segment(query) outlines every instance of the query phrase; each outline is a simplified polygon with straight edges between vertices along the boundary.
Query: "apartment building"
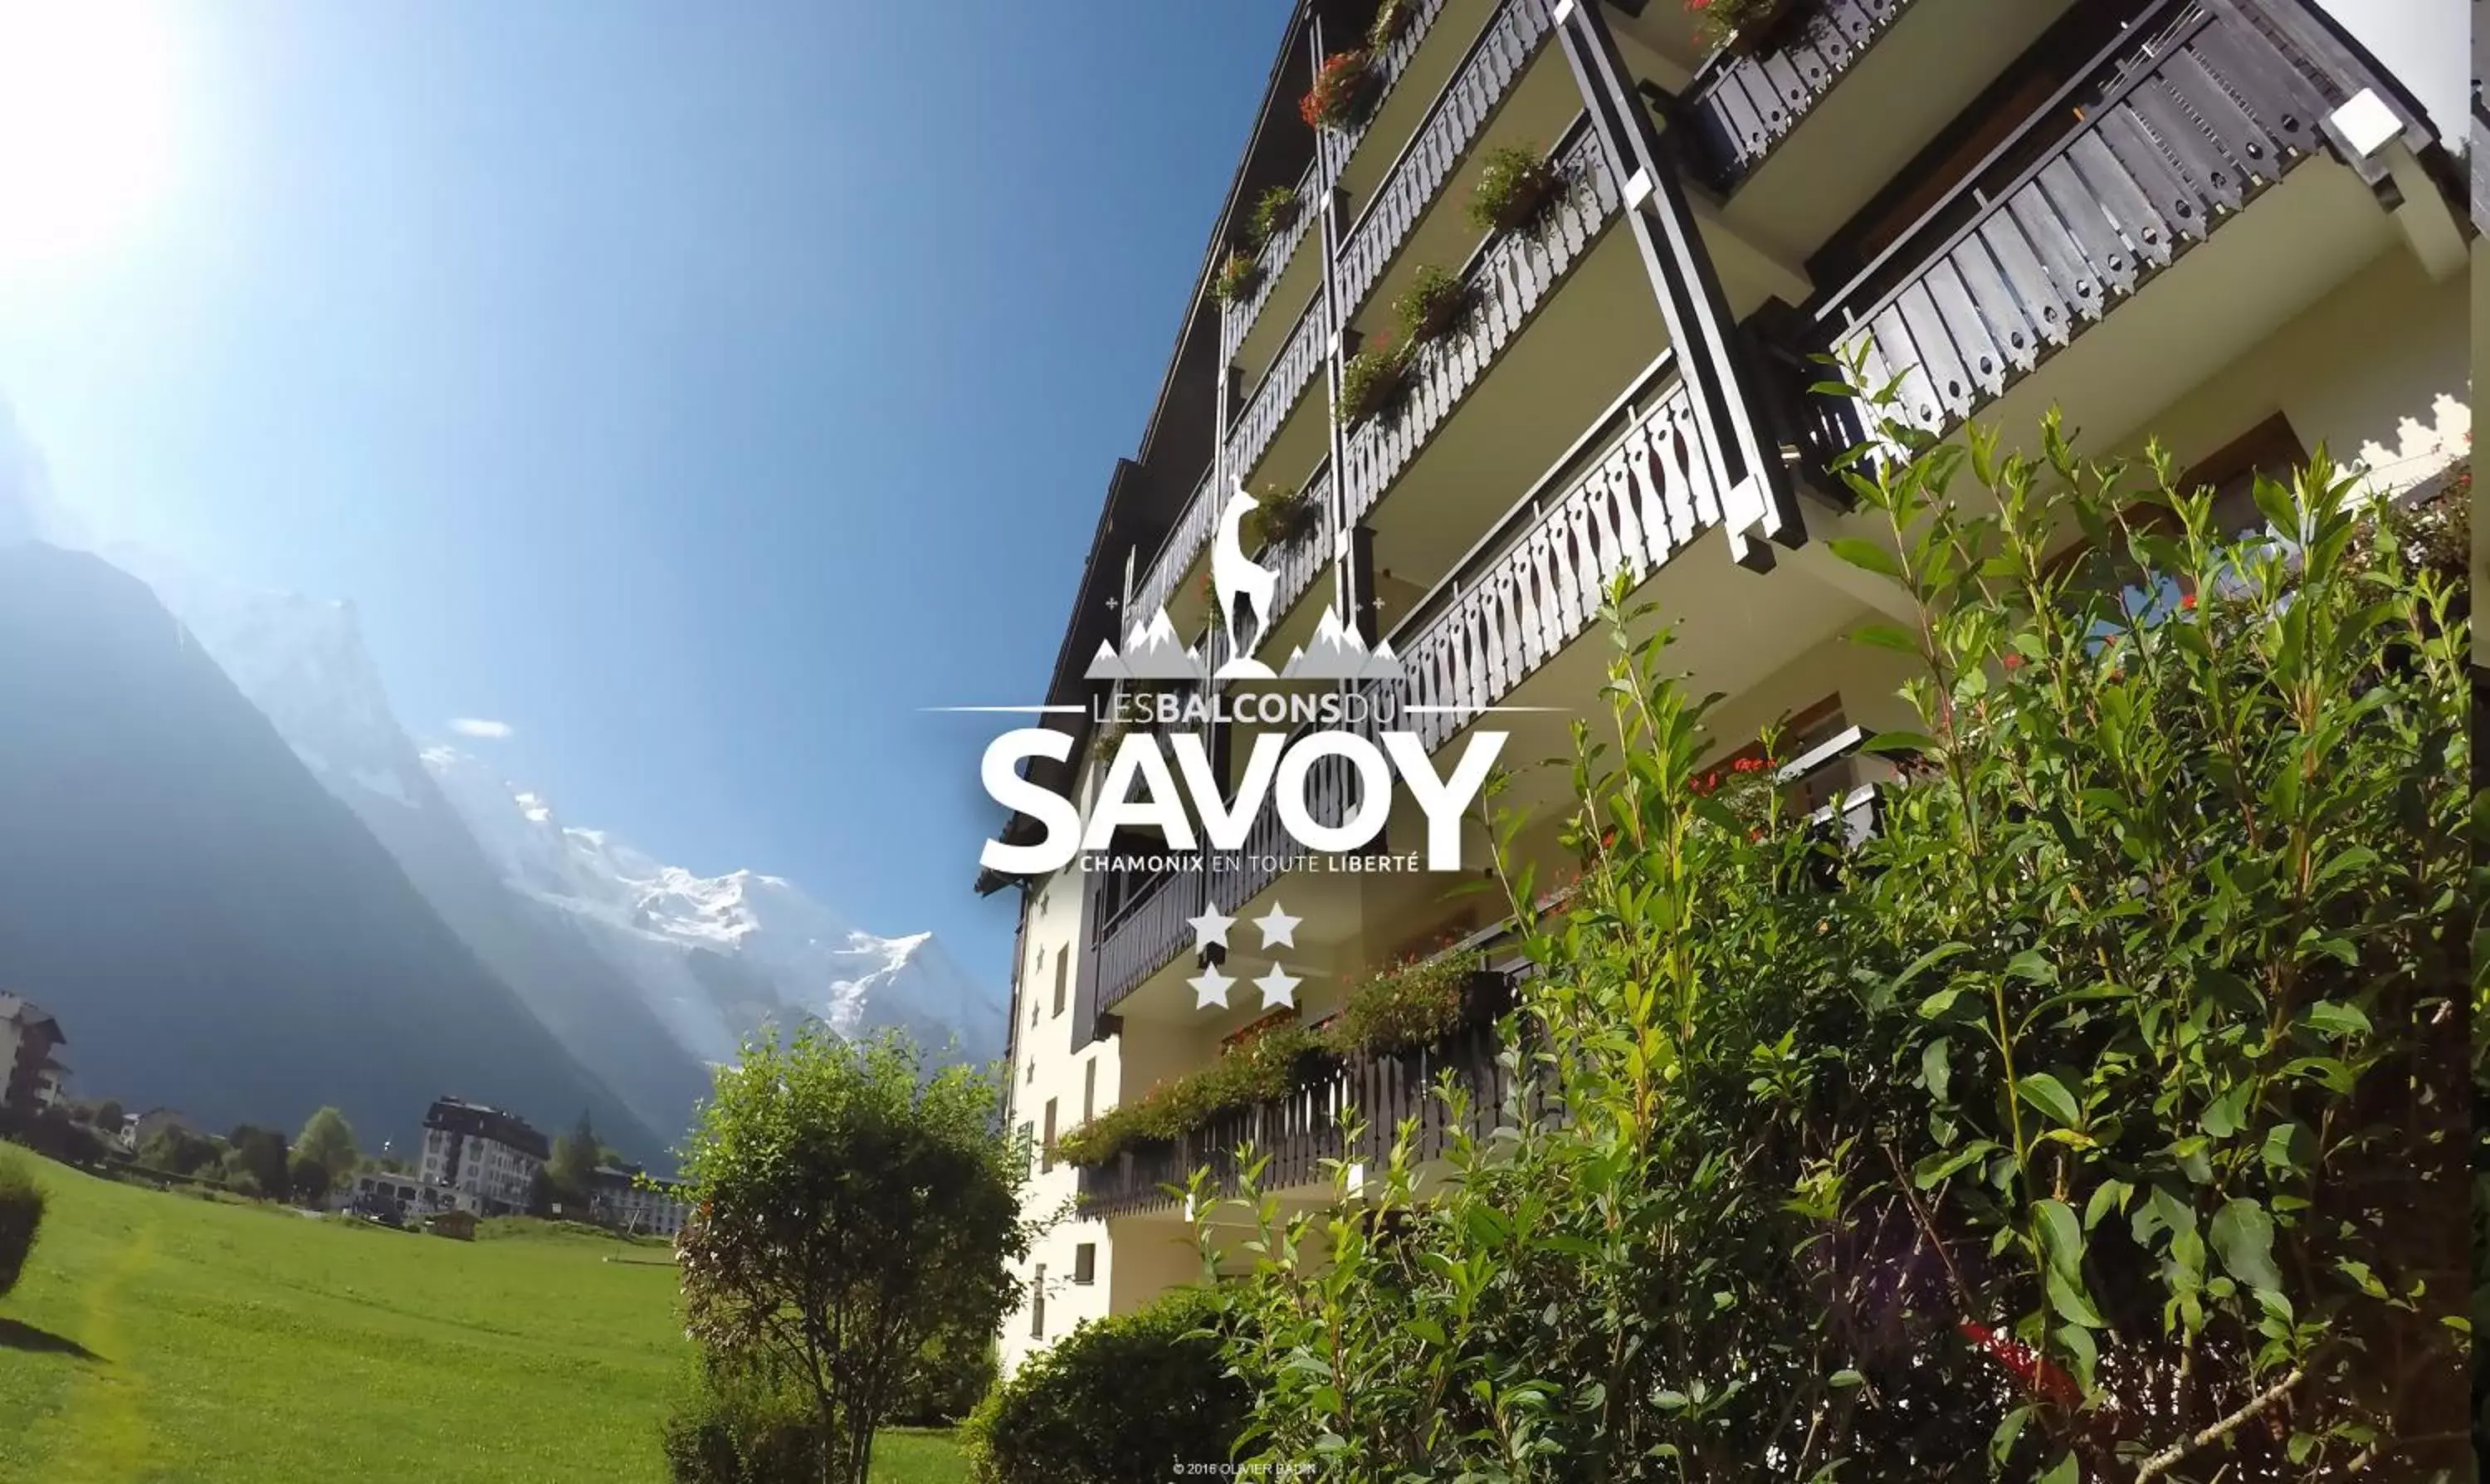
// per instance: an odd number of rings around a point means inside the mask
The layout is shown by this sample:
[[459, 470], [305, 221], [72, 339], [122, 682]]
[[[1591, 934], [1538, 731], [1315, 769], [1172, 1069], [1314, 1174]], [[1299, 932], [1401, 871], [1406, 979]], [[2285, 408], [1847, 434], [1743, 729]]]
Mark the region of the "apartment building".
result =
[[[1782, 721], [1790, 785], [1853, 828], [1870, 828], [1881, 775], [1857, 740], [1907, 724], [1899, 658], [1844, 639], [1905, 609], [1894, 586], [1831, 555], [1832, 539], [1878, 535], [1824, 471], [1864, 426], [1860, 407], [1815, 391], [1820, 354], [1859, 352], [1920, 425], [1952, 436], [1977, 419], [2029, 449], [2052, 405], [2085, 454], [2131, 452], [2155, 436], [2245, 525], [2248, 482], [2324, 446], [2382, 495], [2418, 490], [2469, 454], [2468, 272], [2477, 233], [2451, 141], [2473, 127], [2465, 99], [2417, 75], [2463, 49], [2459, 0], [1793, 0], [1725, 45], [1706, 44], [1680, 0], [1406, 0], [1381, 18], [1371, 0], [1308, 0], [1290, 15], [1137, 453], [1115, 466], [1048, 694], [1071, 760], [1031, 762], [1028, 780], [1093, 803], [1108, 753], [1091, 716], [1134, 688], [1091, 675], [1159, 612], [1210, 661], [1282, 661], [1336, 629], [1397, 655], [1398, 675], [1347, 683], [1444, 758], [1491, 723], [1516, 762], [1566, 753], [1571, 721], [1595, 714], [1609, 644], [1596, 629], [1597, 596], [1619, 571], [1676, 631], [1671, 666], [1725, 700], [1712, 717], [1723, 757]], [[1010, 1062], [1011, 1119], [1030, 1143], [1036, 1208], [1076, 1205], [1029, 1257], [1032, 1300], [1004, 1325], [1006, 1365], [1089, 1320], [1202, 1277], [1192, 1215], [1161, 1187], [1197, 1164], [1232, 1188], [1226, 1148], [1249, 1133], [1276, 1157], [1265, 1183], [1317, 1200], [1323, 1157], [1367, 1158], [1329, 1130], [1344, 1099], [1380, 1122], [1414, 1115], [1432, 1149], [1447, 1135], [1418, 1088], [1449, 1065], [1493, 1099], [1500, 1075], [1482, 1031], [1394, 1065], [1351, 1066], [1287, 1102], [1083, 1170], [1055, 1157], [1054, 1138], [1215, 1058], [1270, 1011], [1248, 993], [1207, 1006], [1193, 980], [1210, 966], [1242, 983], [1283, 966], [1301, 1020], [1320, 1020], [1363, 974], [1445, 942], [1495, 950], [1497, 910], [1446, 873], [1299, 871], [1268, 816], [1204, 870], [1065, 870], [978, 883], [1022, 893]], [[1295, 496], [1298, 528], [1258, 552], [1270, 586], [1237, 610], [1238, 646], [1213, 611], [1237, 494]], [[1450, 275], [1459, 305], [1397, 368], [1400, 395], [1360, 417], [1399, 299]], [[1504, 801], [1534, 814], [1517, 848], [1555, 878], [1562, 777], [1524, 775]], [[1469, 209], [1488, 175], [1529, 188], [1498, 229]], [[1396, 798], [1383, 829], [1389, 851], [1414, 850], [1424, 822]], [[1317, 765], [1317, 813], [1359, 803], [1342, 770]], [[1251, 733], [1207, 739], [1232, 786]], [[1202, 952], [1203, 917], [1234, 920], [1219, 954]], [[1326, 116], [1317, 87], [1364, 96]], [[1027, 842], [1040, 823], [1015, 816], [1001, 837]], [[1473, 876], [1490, 844], [1473, 829], [1464, 856]]]
[[424, 1119], [419, 1174], [422, 1184], [444, 1194], [450, 1205], [476, 1214], [502, 1215], [525, 1211], [532, 1181], [550, 1154], [548, 1138], [512, 1113], [452, 1097], [442, 1097], [429, 1106]]
[[0, 992], [0, 1109], [30, 1114], [52, 1106], [60, 1097], [67, 1067], [54, 1054], [68, 1040], [55, 1017], [31, 1001], [12, 993]]
[[643, 1186], [644, 1170], [636, 1166], [597, 1166], [592, 1202], [595, 1221], [622, 1231], [671, 1237], [680, 1234], [690, 1210], [675, 1186], [661, 1182]]

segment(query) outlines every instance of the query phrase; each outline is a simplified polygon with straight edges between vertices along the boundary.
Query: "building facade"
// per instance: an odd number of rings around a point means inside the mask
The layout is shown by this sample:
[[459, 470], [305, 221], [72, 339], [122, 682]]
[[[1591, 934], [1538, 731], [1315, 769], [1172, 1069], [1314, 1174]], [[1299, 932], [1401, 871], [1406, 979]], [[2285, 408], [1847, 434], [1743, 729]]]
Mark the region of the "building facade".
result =
[[[2028, 450], [2053, 406], [2084, 455], [2133, 453], [2155, 437], [2232, 511], [2257, 473], [2281, 473], [2322, 446], [2382, 496], [2424, 488], [2469, 454], [2470, 183], [2442, 141], [2470, 128], [2465, 104], [2420, 101], [2432, 28], [2468, 24], [2460, 0], [1795, 0], [1764, 34], [1709, 48], [1678, 0], [1407, 0], [1380, 26], [1374, 4], [1308, 0], [1291, 15], [1138, 452], [1115, 466], [1048, 694], [1071, 757], [1030, 764], [1030, 780], [1092, 800], [1111, 752], [1089, 716], [1132, 688], [1089, 678], [1093, 655], [1164, 611], [1181, 642], [1277, 665], [1333, 626], [1397, 655], [1401, 675], [1354, 684], [1404, 715], [1441, 768], [1494, 705], [1507, 761], [1569, 754], [1572, 720], [1597, 715], [1609, 641], [1595, 629], [1599, 595], [1619, 575], [1676, 635], [1670, 666], [1723, 699], [1709, 720], [1724, 760], [1777, 723], [1805, 802], [1863, 824], [1884, 780], [1860, 737], [1910, 726], [1902, 659], [1847, 637], [1908, 613], [1900, 589], [1832, 555], [1833, 540], [1880, 538], [1827, 470], [1867, 423], [1814, 357], [1857, 356], [1916, 424], [1953, 438], [1976, 421]], [[1409, 1079], [1452, 1066], [1493, 1095], [1492, 1049], [1475, 1033], [1409, 1068], [1346, 1066], [1327, 1084], [1164, 1149], [1078, 1171], [1054, 1155], [1053, 1137], [1216, 1058], [1263, 1009], [1202, 1007], [1196, 918], [1236, 918], [1224, 970], [1241, 981], [1284, 963], [1303, 1020], [1320, 1020], [1361, 975], [1447, 944], [1495, 947], [1498, 912], [1439, 875], [1298, 875], [1267, 815], [1208, 871], [1082, 871], [979, 882], [1021, 893], [1010, 1066], [1011, 1120], [1029, 1142], [1035, 1208], [1077, 1203], [1028, 1259], [1031, 1297], [1001, 1336], [1008, 1365], [1086, 1321], [1204, 1277], [1192, 1214], [1162, 1188], [1198, 1163], [1232, 1187], [1221, 1146], [1249, 1133], [1276, 1157], [1265, 1182], [1308, 1202], [1324, 1191], [1323, 1157], [1359, 1158], [1327, 1128], [1340, 1103], [1433, 1120]], [[1274, 576], [1235, 654], [1205, 592], [1240, 495], [1276, 494], [1302, 515], [1259, 560]], [[1500, 800], [1540, 820], [1514, 843], [1547, 882], [1561, 877], [1561, 774], [1543, 770]], [[1392, 363], [1372, 356], [1415, 288], [1427, 341]], [[1317, 77], [1362, 76], [1357, 104], [1320, 124]], [[1386, 848], [1408, 852], [1426, 831], [1405, 802], [1387, 816]], [[1232, 786], [1252, 734], [1204, 740]], [[1278, 903], [1292, 931], [1272, 949], [1245, 930]], [[1347, 808], [1351, 792], [1318, 768], [1309, 786]], [[1399, 395], [1366, 414], [1379, 365]], [[1485, 862], [1491, 843], [1471, 826], [1465, 863]]]
[[636, 1166], [621, 1167], [600, 1166], [594, 1171], [595, 1187], [592, 1202], [596, 1222], [624, 1232], [672, 1237], [680, 1235], [690, 1209], [674, 1185], [663, 1182], [643, 1183], [645, 1172]]
[[484, 1215], [515, 1214], [526, 1210], [532, 1182], [550, 1155], [548, 1138], [516, 1116], [492, 1107], [445, 1096], [427, 1109], [419, 1172], [421, 1184], [444, 1191], [454, 1208]]
[[67, 1068], [54, 1054], [68, 1040], [55, 1017], [31, 1001], [12, 993], [0, 992], [0, 1109], [28, 1114], [49, 1108], [59, 1099]]

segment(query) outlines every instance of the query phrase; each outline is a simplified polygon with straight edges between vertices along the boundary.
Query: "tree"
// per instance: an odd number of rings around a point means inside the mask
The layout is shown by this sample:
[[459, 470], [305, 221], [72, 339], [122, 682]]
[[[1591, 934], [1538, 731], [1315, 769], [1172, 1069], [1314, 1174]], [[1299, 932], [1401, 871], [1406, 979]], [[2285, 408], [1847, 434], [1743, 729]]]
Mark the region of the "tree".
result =
[[288, 1173], [293, 1200], [305, 1204], [316, 1204], [326, 1199], [333, 1186], [333, 1176], [328, 1166], [305, 1151], [298, 1149], [289, 1160]]
[[555, 1140], [548, 1168], [555, 1189], [564, 1202], [586, 1204], [593, 1197], [601, 1145], [587, 1112], [583, 1111], [571, 1132]]
[[120, 1137], [126, 1119], [125, 1109], [117, 1100], [106, 1099], [94, 1109], [93, 1120], [97, 1128], [108, 1137], [115, 1139]]
[[878, 1430], [913, 1359], [930, 1337], [951, 1329], [990, 1332], [1020, 1298], [1009, 1265], [1029, 1250], [1018, 1205], [1028, 1167], [999, 1128], [996, 1089], [983, 1073], [958, 1065], [927, 1073], [915, 1046], [898, 1032], [860, 1044], [810, 1026], [783, 1047], [766, 1038], [745, 1046], [739, 1066], [722, 1071], [688, 1148], [684, 1173], [694, 1215], [680, 1241], [685, 1313], [692, 1335], [713, 1357], [777, 1368], [799, 1384], [813, 1405], [825, 1448], [827, 1484], [864, 1484]]
[[192, 1175], [217, 1164], [223, 1152], [216, 1141], [176, 1125], [169, 1124], [158, 1131], [138, 1152], [139, 1163], [145, 1167], [179, 1175]]
[[529, 1215], [539, 1218], [549, 1217], [552, 1213], [557, 1192], [553, 1179], [544, 1167], [538, 1167], [531, 1175], [525, 1209]]
[[45, 1209], [45, 1196], [25, 1160], [12, 1151], [0, 1149], [0, 1295], [5, 1295], [15, 1284], [35, 1244]]
[[272, 1200], [285, 1200], [290, 1189], [287, 1144], [281, 1135], [273, 1130], [246, 1124], [237, 1126], [228, 1139], [230, 1148], [223, 1161], [229, 1178], [249, 1175], [258, 1194]]
[[334, 1106], [323, 1106], [308, 1119], [295, 1141], [296, 1152], [320, 1164], [332, 1181], [353, 1171], [359, 1158], [352, 1126]]

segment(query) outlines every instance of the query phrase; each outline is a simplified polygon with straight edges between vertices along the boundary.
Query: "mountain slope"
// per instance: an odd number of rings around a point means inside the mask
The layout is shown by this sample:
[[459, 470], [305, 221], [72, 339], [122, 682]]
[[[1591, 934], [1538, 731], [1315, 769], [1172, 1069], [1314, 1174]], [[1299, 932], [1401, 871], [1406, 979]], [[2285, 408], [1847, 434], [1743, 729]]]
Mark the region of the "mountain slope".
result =
[[92, 556], [23, 544], [0, 555], [0, 979], [61, 1015], [77, 1087], [134, 1105], [168, 1103], [216, 1127], [246, 1120], [293, 1127], [322, 1103], [338, 1103], [369, 1140], [407, 1135], [431, 1098], [448, 1091], [502, 1104], [556, 1128], [584, 1108], [628, 1155], [654, 1160], [667, 1143], [583, 1067], [444, 922], [379, 841], [311, 775], [281, 737], [143, 584]]

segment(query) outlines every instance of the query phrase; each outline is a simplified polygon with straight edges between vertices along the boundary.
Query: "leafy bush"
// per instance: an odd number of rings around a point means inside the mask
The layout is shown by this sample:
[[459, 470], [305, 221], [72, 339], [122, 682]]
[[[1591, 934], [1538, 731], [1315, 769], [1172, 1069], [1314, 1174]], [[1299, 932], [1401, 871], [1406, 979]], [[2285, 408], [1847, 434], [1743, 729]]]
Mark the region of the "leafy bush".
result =
[[0, 1149], [0, 1296], [9, 1293], [15, 1286], [37, 1239], [45, 1208], [45, 1199], [26, 1160], [13, 1153]]
[[1215, 1295], [1205, 1290], [1184, 1288], [1139, 1312], [1086, 1324], [1025, 1363], [976, 1409], [959, 1434], [975, 1484], [1163, 1484], [1185, 1469], [1224, 1471], [1245, 1410], [1244, 1392], [1225, 1371], [1214, 1327], [1220, 1321]]
[[1361, 123], [1377, 95], [1379, 79], [1368, 51], [1352, 50], [1330, 55], [1319, 67], [1314, 84], [1300, 102], [1300, 117], [1311, 127], [1346, 131]]
[[[1615, 739], [1603, 753], [1580, 725], [1569, 838], [1590, 860], [1559, 924], [1533, 914], [1530, 873], [1503, 862], [1531, 957], [1520, 1054], [1545, 1101], [1491, 1142], [1454, 1144], [1455, 1176], [1417, 1203], [1409, 1150], [1329, 1209], [1285, 1218], [1239, 1199], [1261, 1227], [1257, 1272], [1231, 1288], [1231, 1359], [1248, 1384], [1257, 1465], [1308, 1465], [1317, 1478], [1489, 1477], [2251, 1481], [2464, 1474], [2467, 1250], [2468, 1008], [2490, 1008], [2469, 970], [2469, 814], [2463, 665], [2468, 641], [2450, 582], [2382, 550], [2374, 567], [2345, 559], [2372, 516], [2322, 457], [2291, 485], [2260, 482], [2257, 504], [2288, 540], [2224, 540], [2204, 494], [2176, 491], [2168, 465], [2084, 465], [2049, 422], [2037, 462], [1886, 426], [1889, 456], [1840, 473], [1884, 539], [1844, 537], [1833, 552], [1898, 587], [1918, 619], [1856, 636], [1910, 657], [1922, 730], [1876, 741], [1926, 765], [1882, 797], [1879, 829], [1857, 847], [1833, 847], [1753, 782], [1698, 793], [1708, 706], [1663, 674], [1665, 635], [1624, 643], [1612, 674]], [[2195, 603], [2135, 604], [2121, 589], [2198, 594]], [[2095, 562], [2058, 562], [2067, 532], [2087, 533]], [[1630, 629], [1621, 578], [1607, 619]]]
[[1406, 391], [1410, 365], [1408, 348], [1392, 346], [1387, 335], [1377, 335], [1344, 364], [1342, 378], [1342, 399], [1336, 415], [1341, 425], [1352, 425], [1369, 417], [1389, 414]]
[[1334, 1029], [1333, 1043], [1343, 1054], [1388, 1054], [1433, 1044], [1455, 1033], [1467, 1019], [1470, 978], [1482, 969], [1482, 958], [1477, 953], [1457, 953], [1395, 967], [1365, 980], [1348, 997]]
[[1303, 207], [1298, 191], [1291, 186], [1275, 186], [1266, 189], [1258, 200], [1250, 224], [1251, 241], [1258, 251], [1295, 223]]
[[1417, 269], [1411, 286], [1396, 299], [1395, 307], [1406, 343], [1414, 345], [1438, 339], [1456, 331], [1466, 317], [1472, 301], [1470, 286], [1458, 275], [1432, 264]]
[[703, 1363], [695, 1367], [686, 1394], [661, 1424], [662, 1445], [673, 1484], [819, 1484], [830, 1450], [825, 1445], [820, 1415], [799, 1387], [773, 1377], [766, 1368]]
[[1258, 260], [1249, 253], [1232, 250], [1224, 261], [1213, 281], [1213, 296], [1223, 305], [1235, 303], [1251, 295], [1261, 279], [1262, 270]]
[[298, 1152], [290, 1160], [288, 1170], [292, 1200], [305, 1204], [316, 1204], [328, 1198], [332, 1181], [331, 1172], [326, 1165], [310, 1154]]
[[1566, 188], [1565, 176], [1535, 146], [1503, 146], [1488, 154], [1466, 208], [1471, 221], [1483, 230], [1496, 232], [1528, 228], [1542, 223]]
[[993, 1333], [951, 1330], [928, 1340], [920, 1350], [891, 1407], [890, 1420], [900, 1426], [936, 1427], [957, 1423], [970, 1414], [996, 1384], [999, 1369]]
[[1315, 1059], [1332, 1054], [1324, 1035], [1292, 1023], [1262, 1032], [1200, 1069], [1152, 1087], [1137, 1098], [1122, 1102], [1056, 1139], [1056, 1156], [1077, 1165], [1101, 1166], [1134, 1144], [1173, 1139], [1199, 1128], [1222, 1113], [1285, 1096]]

